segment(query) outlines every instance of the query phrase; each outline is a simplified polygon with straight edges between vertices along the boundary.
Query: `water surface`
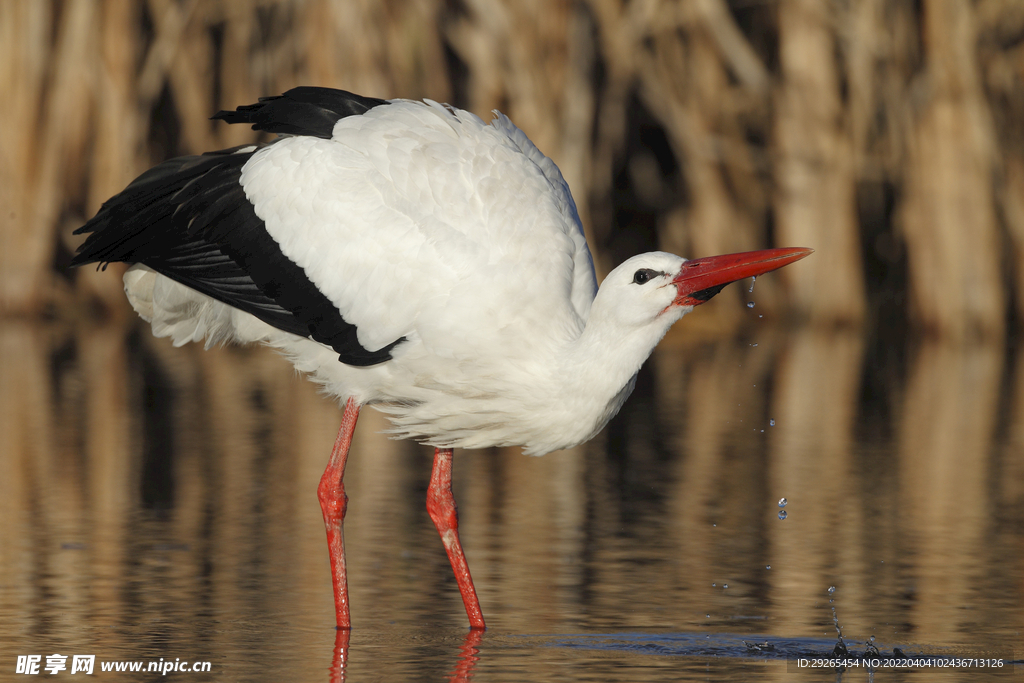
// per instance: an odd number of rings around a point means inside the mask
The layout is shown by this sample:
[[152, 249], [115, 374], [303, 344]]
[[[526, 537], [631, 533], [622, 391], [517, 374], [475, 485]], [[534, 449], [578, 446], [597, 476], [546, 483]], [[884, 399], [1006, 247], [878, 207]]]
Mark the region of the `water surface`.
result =
[[[900, 342], [897, 348], [849, 334], [775, 330], [765, 324], [741, 341], [668, 337], [649, 362], [622, 414], [590, 444], [536, 459], [514, 449], [456, 452], [454, 483], [462, 537], [490, 630], [470, 635], [455, 582], [424, 505], [432, 452], [426, 447], [382, 438], [383, 418], [363, 410], [345, 481], [351, 499], [345, 528], [354, 629], [347, 644], [336, 637], [327, 553], [315, 490], [340, 420], [340, 411], [268, 349], [172, 347], [133, 322], [78, 325], [5, 320], [0, 332], [0, 680], [13, 675], [18, 654], [95, 654], [98, 660], [210, 660], [211, 673], [168, 673], [188, 680], [519, 681], [835, 680], [836, 671], [794, 672], [791, 660], [803, 653], [829, 655], [837, 639], [832, 607], [851, 652], [862, 653], [870, 636], [883, 653], [1024, 656], [1024, 367], [1012, 348]], [[1019, 665], [1000, 671], [848, 671], [839, 678], [974, 680], [1023, 673]], [[139, 675], [96, 673], [112, 680], [139, 680]]]

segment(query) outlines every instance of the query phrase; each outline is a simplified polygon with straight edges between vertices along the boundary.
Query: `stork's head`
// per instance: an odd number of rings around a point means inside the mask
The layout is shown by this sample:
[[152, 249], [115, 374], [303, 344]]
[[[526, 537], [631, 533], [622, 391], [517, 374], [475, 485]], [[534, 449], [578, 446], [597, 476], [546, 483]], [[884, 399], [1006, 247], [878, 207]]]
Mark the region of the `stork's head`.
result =
[[696, 306], [705, 303], [729, 283], [775, 270], [805, 257], [814, 251], [806, 248], [779, 248], [686, 260], [665, 252], [650, 252], [633, 257], [624, 262], [610, 273], [601, 287], [599, 298], [607, 298], [611, 306], [600, 306], [624, 328], [635, 328], [653, 325], [666, 328]]
[[660, 252], [647, 253], [628, 259], [609, 274], [601, 285], [592, 305], [582, 333], [562, 357], [568, 372], [557, 374], [564, 379], [556, 395], [574, 397], [566, 405], [590, 417], [580, 420], [582, 439], [589, 438], [617, 412], [632, 389], [637, 372], [663, 336], [678, 319], [715, 295], [727, 284], [744, 278], [762, 274], [791, 263], [812, 253], [810, 249], [791, 248], [767, 250], [702, 258], [689, 261], [671, 254]]

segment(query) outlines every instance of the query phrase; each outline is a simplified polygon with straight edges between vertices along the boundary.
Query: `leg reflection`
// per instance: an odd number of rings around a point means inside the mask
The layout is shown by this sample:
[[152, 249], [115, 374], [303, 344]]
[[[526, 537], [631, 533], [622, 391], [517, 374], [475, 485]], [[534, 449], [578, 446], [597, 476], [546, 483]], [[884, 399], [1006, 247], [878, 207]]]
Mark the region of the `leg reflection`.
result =
[[329, 679], [330, 683], [344, 683], [346, 676], [345, 668], [347, 664], [351, 630], [339, 628], [336, 632], [336, 637]]
[[[450, 683], [469, 683], [472, 679], [476, 665], [479, 660], [479, 647], [485, 632], [477, 629], [471, 629], [466, 635], [462, 644], [459, 648], [459, 655], [454, 669], [449, 676]], [[344, 683], [346, 679], [346, 667], [348, 663], [351, 629], [337, 629], [329, 679], [330, 683]]]
[[467, 634], [461, 647], [458, 661], [454, 670], [448, 679], [452, 683], [468, 683], [472, 678], [476, 663], [479, 659], [479, 647], [485, 631], [477, 629], [471, 629]]

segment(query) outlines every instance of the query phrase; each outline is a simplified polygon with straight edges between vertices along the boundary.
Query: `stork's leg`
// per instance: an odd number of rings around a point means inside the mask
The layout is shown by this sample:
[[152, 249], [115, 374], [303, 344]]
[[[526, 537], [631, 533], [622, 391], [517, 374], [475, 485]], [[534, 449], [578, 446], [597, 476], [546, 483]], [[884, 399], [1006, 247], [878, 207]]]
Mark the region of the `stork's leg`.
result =
[[434, 463], [427, 496], [427, 510], [438, 531], [447, 553], [469, 618], [471, 628], [482, 630], [486, 628], [475, 589], [459, 538], [457, 509], [451, 488], [453, 449], [435, 449]]
[[341, 426], [333, 448], [329, 462], [321, 478], [318, 488], [318, 495], [326, 529], [329, 551], [336, 609], [337, 628], [342, 629], [351, 629], [343, 533], [342, 526], [347, 507], [347, 496], [344, 490], [343, 479], [346, 462], [359, 412], [359, 405], [350, 397], [345, 405]]

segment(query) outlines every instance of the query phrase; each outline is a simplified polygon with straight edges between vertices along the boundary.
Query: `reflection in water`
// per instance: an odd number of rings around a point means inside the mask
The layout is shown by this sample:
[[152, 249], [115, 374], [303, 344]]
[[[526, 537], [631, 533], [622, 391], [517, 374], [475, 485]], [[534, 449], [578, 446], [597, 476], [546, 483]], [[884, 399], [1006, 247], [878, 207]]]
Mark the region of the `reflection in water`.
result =
[[471, 630], [466, 635], [465, 640], [460, 649], [460, 653], [458, 662], [449, 677], [450, 683], [468, 683], [472, 678], [474, 670], [479, 659], [479, 647], [482, 641], [484, 633], [478, 630]]
[[[775, 369], [771, 402], [771, 416], [777, 423], [769, 432], [767, 479], [773, 496], [785, 494], [788, 500], [786, 524], [771, 523], [766, 528], [772, 571], [773, 602], [791, 607], [775, 617], [782, 633], [812, 632], [816, 624], [827, 623], [831, 632], [831, 615], [827, 608], [814, 608], [823, 603], [826, 589], [834, 583], [843, 586], [842, 594], [865, 604], [870, 602], [871, 573], [848, 573], [852, 581], [840, 583], [842, 576], [856, 564], [868, 529], [860, 496], [855, 493], [859, 478], [855, 440], [858, 385], [864, 348], [859, 337], [831, 332], [810, 331], [796, 336], [780, 349]], [[843, 612], [844, 623], [855, 624], [856, 615]]]
[[[536, 459], [512, 450], [458, 452], [455, 480], [463, 540], [491, 631], [466, 635], [460, 596], [424, 506], [432, 449], [375, 435], [386, 424], [372, 409], [364, 412], [349, 462], [350, 505], [346, 531], [355, 632], [334, 631], [329, 568], [315, 491], [341, 412], [271, 352], [261, 349], [171, 347], [137, 328], [43, 325], [5, 319], [0, 331], [0, 668], [26, 653], [95, 653], [99, 659], [206, 659], [227, 679], [278, 680], [312, 677], [400, 680], [529, 680], [558, 674], [570, 680], [680, 680], [691, 669], [676, 656], [700, 654], [684, 643], [707, 636], [811, 644], [836, 641], [826, 590], [836, 585], [835, 607], [851, 652], [869, 641], [962, 647], [1006, 654], [1020, 647], [1024, 596], [1024, 364], [1000, 347], [923, 344], [912, 348], [903, 371], [879, 379], [859, 336], [809, 330], [788, 334], [767, 329], [750, 341], [695, 342], [671, 335], [657, 351], [622, 414], [590, 445]], [[638, 633], [675, 633], [671, 645], [601, 649], [545, 644], [523, 635], [575, 633], [632, 642]], [[747, 661], [730, 673], [780, 677]], [[702, 664], [693, 666], [694, 677], [713, 678]], [[788, 519], [777, 518], [783, 496]]]
[[932, 342], [919, 348], [908, 378], [899, 437], [899, 490], [905, 529], [901, 539], [908, 557], [913, 558], [910, 573], [914, 594], [906, 617], [912, 624], [922, 620], [935, 625], [935, 634], [941, 642], [956, 639], [961, 632], [974, 629], [980, 616], [973, 607], [985, 591], [989, 565], [1000, 556], [991, 557], [993, 510], [989, 508], [994, 441], [1002, 377], [1003, 349], [987, 346], [952, 347]]
[[329, 681], [332, 683], [343, 683], [346, 679], [345, 667], [347, 666], [351, 631], [350, 629], [336, 629], [336, 635]]
[[[454, 667], [447, 675], [447, 679], [452, 683], [467, 683], [472, 680], [476, 665], [479, 660], [479, 648], [484, 636], [484, 632], [477, 630], [469, 630], [466, 634], [462, 643], [458, 649], [458, 656]], [[329, 679], [330, 683], [342, 683], [347, 680], [346, 667], [348, 662], [351, 634], [351, 629], [336, 629], [336, 633]], [[446, 655], [448, 652], [440, 652], [436, 655]]]

